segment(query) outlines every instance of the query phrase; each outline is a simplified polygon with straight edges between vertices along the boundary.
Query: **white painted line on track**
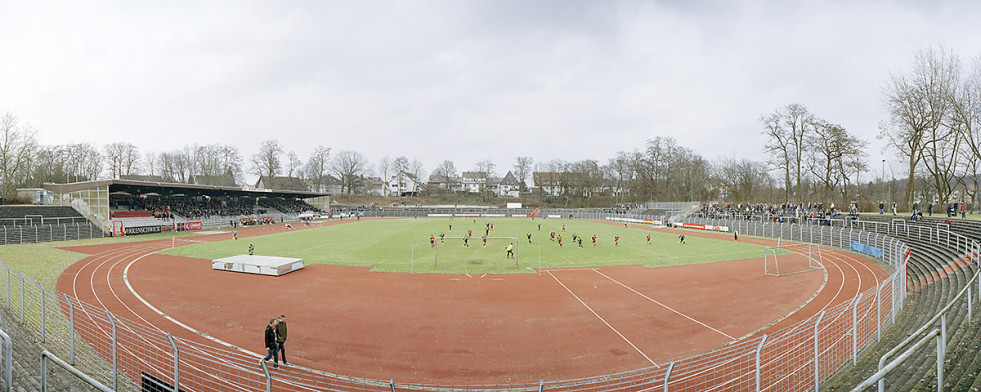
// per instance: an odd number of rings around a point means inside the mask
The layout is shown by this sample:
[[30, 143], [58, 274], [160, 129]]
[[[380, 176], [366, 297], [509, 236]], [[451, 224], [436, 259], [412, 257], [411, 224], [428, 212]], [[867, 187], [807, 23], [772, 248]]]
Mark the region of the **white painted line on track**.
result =
[[598, 274], [615, 283], [625, 288], [658, 305], [687, 319], [724, 336], [731, 340], [735, 340], [735, 338], [719, 330], [693, 318], [660, 302], [651, 298], [644, 294], [598, 271], [593, 270]]
[[545, 271], [568, 292], [575, 298], [595, 316], [633, 348], [652, 364], [660, 369], [660, 365], [653, 360], [610, 324], [590, 307], [572, 291], [549, 271]]

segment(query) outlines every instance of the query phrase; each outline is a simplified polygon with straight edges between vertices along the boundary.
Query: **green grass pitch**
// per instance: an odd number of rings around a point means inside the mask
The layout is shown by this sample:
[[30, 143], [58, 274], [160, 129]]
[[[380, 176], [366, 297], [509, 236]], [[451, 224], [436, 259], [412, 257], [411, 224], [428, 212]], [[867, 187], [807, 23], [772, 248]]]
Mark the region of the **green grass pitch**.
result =
[[[371, 220], [312, 229], [287, 231], [262, 236], [187, 245], [163, 251], [167, 254], [213, 259], [247, 253], [249, 244], [253, 244], [257, 255], [303, 258], [307, 264], [327, 264], [369, 266], [378, 271], [394, 272], [481, 273], [527, 273], [539, 268], [539, 253], [542, 268], [568, 268], [634, 264], [652, 267], [711, 262], [762, 257], [764, 247], [760, 245], [687, 236], [685, 244], [679, 244], [677, 235], [685, 231], [679, 229], [668, 233], [645, 230], [644, 226], [628, 227], [584, 221], [558, 219], [492, 218], [449, 218]], [[516, 237], [516, 241], [505, 238], [489, 239], [486, 248], [481, 242], [487, 223], [494, 223], [488, 237]], [[505, 246], [514, 241], [518, 261], [506, 258]], [[563, 237], [562, 247], [548, 238], [551, 231]], [[466, 235], [468, 230], [472, 230], [469, 247], [465, 247], [461, 238]], [[573, 234], [584, 236], [581, 249], [572, 239]], [[430, 234], [437, 237], [437, 247], [430, 246]], [[448, 238], [442, 243], [438, 240], [441, 232]], [[596, 247], [592, 245], [591, 237], [595, 234], [597, 239]], [[650, 246], [645, 239], [649, 233], [653, 241]], [[614, 243], [614, 236], [620, 236], [619, 246]], [[529, 232], [532, 236], [531, 243], [526, 239]]]

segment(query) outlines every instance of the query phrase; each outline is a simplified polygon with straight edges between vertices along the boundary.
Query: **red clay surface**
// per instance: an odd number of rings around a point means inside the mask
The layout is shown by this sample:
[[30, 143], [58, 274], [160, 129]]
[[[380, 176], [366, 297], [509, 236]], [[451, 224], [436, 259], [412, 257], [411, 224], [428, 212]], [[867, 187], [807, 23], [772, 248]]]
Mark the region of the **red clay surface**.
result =
[[[577, 378], [659, 365], [718, 348], [748, 334], [771, 332], [848, 300], [889, 275], [873, 262], [846, 252], [824, 250], [828, 283], [814, 296], [825, 277], [820, 271], [775, 278], [764, 275], [761, 259], [659, 268], [628, 266], [543, 271], [541, 276], [530, 274], [477, 276], [370, 272], [368, 268], [316, 265], [277, 278], [211, 270], [210, 260], [151, 254], [172, 244], [169, 240], [156, 241], [67, 248], [93, 255], [68, 268], [59, 279], [58, 289], [85, 302], [103, 306], [119, 317], [146, 322], [182, 338], [213, 345], [217, 344], [177, 325], [152, 311], [132, 294], [123, 282], [124, 269], [135, 292], [161, 311], [192, 328], [252, 352], [264, 354], [261, 332], [270, 317], [288, 314], [290, 332], [286, 350], [291, 363], [343, 375], [408, 382], [451, 384], [491, 384]], [[241, 237], [282, 230], [277, 226], [238, 229]], [[688, 231], [688, 235], [732, 239], [729, 235]], [[198, 240], [228, 240], [230, 234], [193, 237]], [[740, 240], [770, 244], [768, 240], [744, 238]], [[794, 313], [810, 297], [814, 299]]]

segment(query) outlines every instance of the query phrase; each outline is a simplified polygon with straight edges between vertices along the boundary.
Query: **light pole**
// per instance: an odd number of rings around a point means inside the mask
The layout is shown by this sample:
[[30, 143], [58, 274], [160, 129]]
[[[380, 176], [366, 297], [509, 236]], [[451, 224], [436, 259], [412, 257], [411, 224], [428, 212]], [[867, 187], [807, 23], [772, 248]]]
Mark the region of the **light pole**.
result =
[[[884, 183], [885, 177], [884, 173], [885, 163], [885, 159], [882, 159], [882, 168], [881, 183]], [[885, 203], [887, 198], [885, 194], [883, 197], [883, 203]]]

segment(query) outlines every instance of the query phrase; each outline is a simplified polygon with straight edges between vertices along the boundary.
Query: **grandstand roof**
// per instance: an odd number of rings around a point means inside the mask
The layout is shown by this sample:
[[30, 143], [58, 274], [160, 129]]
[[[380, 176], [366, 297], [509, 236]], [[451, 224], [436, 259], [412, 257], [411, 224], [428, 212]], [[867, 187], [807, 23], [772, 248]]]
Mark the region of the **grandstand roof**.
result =
[[110, 193], [124, 193], [134, 195], [154, 193], [163, 196], [199, 196], [204, 195], [213, 196], [246, 197], [258, 198], [262, 197], [279, 198], [309, 198], [330, 195], [326, 193], [288, 190], [253, 189], [246, 187], [235, 187], [155, 182], [113, 179], [61, 184], [47, 183], [43, 185], [44, 189], [58, 193], [66, 193], [108, 186]]

